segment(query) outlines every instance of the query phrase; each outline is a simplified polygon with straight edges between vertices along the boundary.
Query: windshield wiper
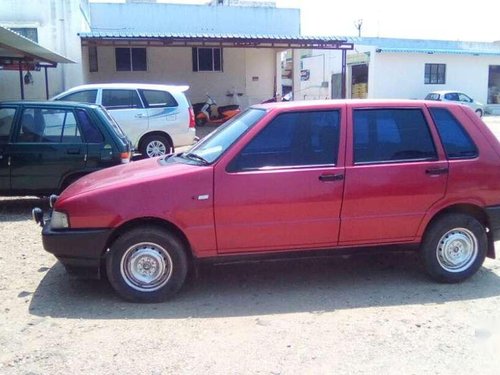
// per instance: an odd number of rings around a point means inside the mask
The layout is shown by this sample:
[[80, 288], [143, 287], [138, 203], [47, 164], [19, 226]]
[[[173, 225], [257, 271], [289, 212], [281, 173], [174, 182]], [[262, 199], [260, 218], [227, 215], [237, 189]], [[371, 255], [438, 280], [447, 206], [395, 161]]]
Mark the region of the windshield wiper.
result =
[[182, 156], [189, 159], [198, 161], [202, 163], [204, 165], [206, 165], [210, 164], [207, 160], [200, 156], [194, 153], [183, 153]]

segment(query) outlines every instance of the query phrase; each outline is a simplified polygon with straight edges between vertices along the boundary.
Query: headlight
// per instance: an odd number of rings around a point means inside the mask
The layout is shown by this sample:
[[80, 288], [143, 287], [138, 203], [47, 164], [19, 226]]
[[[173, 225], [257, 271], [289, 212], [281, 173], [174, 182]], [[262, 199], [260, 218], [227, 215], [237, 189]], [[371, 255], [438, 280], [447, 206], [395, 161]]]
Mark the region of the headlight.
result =
[[57, 211], [54, 210], [52, 213], [51, 220], [51, 224], [50, 224], [52, 229], [57, 229], [68, 228], [69, 226], [69, 222], [67, 214]]

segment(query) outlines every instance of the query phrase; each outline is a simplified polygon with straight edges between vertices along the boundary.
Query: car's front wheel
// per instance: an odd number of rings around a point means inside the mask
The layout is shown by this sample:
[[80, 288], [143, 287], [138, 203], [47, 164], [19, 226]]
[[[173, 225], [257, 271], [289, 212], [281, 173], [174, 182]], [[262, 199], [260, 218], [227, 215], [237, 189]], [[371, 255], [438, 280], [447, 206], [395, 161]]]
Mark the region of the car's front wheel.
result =
[[106, 269], [109, 281], [113, 287], [123, 298], [136, 302], [161, 302], [174, 295], [183, 285], [187, 275], [188, 263], [185, 247], [182, 242], [174, 235], [157, 226], [142, 226], [124, 233], [115, 240], [106, 259]]
[[173, 152], [173, 147], [169, 140], [165, 136], [159, 135], [147, 135], [141, 143], [140, 151], [143, 156], [149, 158], [166, 155]]
[[485, 227], [475, 218], [469, 215], [456, 213], [444, 215], [432, 223], [426, 233], [422, 244], [421, 253], [424, 265], [429, 275], [437, 281], [449, 283], [459, 282], [464, 280], [476, 273], [483, 263], [487, 252], [488, 242]]

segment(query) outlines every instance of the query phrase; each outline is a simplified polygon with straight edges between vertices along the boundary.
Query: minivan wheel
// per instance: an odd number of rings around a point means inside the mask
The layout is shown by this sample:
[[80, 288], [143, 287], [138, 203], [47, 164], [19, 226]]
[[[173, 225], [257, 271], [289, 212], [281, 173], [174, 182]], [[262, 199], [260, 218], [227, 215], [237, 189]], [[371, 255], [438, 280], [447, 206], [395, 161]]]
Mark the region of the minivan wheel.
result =
[[161, 135], [150, 135], [145, 137], [141, 144], [141, 148], [140, 150], [142, 155], [149, 158], [165, 155], [173, 152], [173, 147], [170, 142], [167, 138]]
[[136, 302], [161, 302], [173, 296], [182, 286], [186, 278], [188, 267], [188, 262], [183, 243], [174, 235], [156, 226], [142, 226], [125, 233], [115, 240], [106, 259], [106, 269], [109, 281], [118, 294], [128, 300]]
[[483, 263], [487, 252], [488, 242], [485, 228], [478, 220], [471, 216], [464, 214], [449, 214], [439, 218], [430, 226], [425, 235], [421, 250], [422, 259], [427, 272], [431, 277], [440, 282], [451, 283], [459, 282], [464, 280], [476, 273]]

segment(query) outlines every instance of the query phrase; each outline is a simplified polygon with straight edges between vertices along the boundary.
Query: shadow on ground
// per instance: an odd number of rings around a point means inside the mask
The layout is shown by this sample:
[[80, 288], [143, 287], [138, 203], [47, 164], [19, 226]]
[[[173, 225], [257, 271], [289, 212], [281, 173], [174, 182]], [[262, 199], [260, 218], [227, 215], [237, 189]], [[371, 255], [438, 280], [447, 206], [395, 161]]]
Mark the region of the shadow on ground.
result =
[[58, 263], [48, 272], [33, 295], [30, 305], [30, 312], [35, 315], [79, 319], [162, 319], [226, 317], [308, 312], [325, 312], [374, 306], [380, 307], [419, 304], [438, 304], [500, 296], [499, 277], [489, 269], [483, 268], [472, 278], [461, 284], [438, 284], [428, 279], [419, 266], [417, 254], [392, 253], [387, 254], [318, 258], [311, 260], [293, 260], [213, 266], [204, 266], [198, 278], [191, 280], [173, 300], [159, 304], [137, 304], [125, 302], [118, 298], [106, 281], [73, 280], [68, 277], [63, 267]]
[[42, 208], [46, 212], [48, 212], [49, 206], [48, 198], [26, 197], [2, 197], [0, 200], [0, 222], [5, 221], [23, 221], [31, 217], [31, 212], [34, 207], [38, 207]]

